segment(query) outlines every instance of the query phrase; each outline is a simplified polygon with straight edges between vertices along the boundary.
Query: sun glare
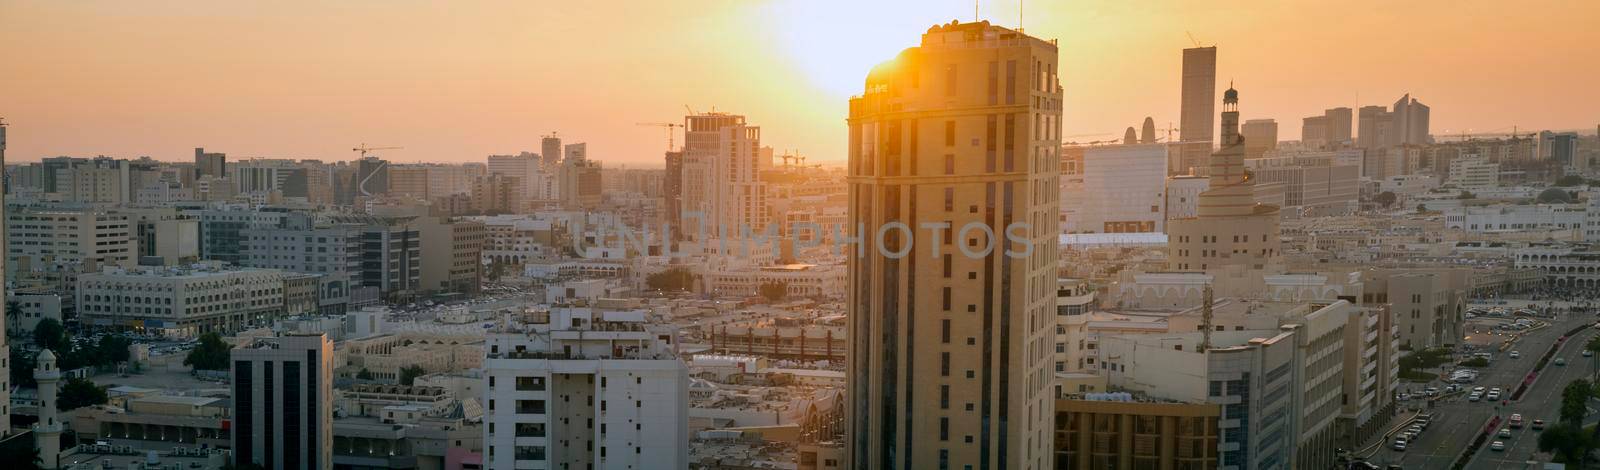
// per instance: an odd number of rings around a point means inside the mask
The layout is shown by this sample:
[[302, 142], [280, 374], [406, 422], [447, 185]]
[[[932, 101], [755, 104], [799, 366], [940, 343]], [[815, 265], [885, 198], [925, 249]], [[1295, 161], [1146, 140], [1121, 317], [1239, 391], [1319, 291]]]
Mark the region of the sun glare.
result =
[[765, 15], [771, 31], [795, 67], [803, 72], [810, 83], [827, 93], [841, 97], [859, 94], [862, 90], [866, 74], [873, 66], [893, 58], [902, 50], [916, 43], [929, 26], [957, 19], [970, 22], [973, 14], [972, 3], [946, 0], [894, 0], [872, 1], [816, 0], [774, 0]]

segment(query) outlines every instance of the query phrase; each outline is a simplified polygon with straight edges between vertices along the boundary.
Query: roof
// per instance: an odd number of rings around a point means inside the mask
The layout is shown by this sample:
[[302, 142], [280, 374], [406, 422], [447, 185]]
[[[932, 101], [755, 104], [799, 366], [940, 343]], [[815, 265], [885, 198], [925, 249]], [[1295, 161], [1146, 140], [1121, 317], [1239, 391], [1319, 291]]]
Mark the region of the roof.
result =
[[1167, 234], [1155, 232], [1147, 233], [1100, 233], [1078, 234], [1063, 234], [1059, 236], [1058, 243], [1062, 245], [1077, 246], [1104, 246], [1127, 245], [1163, 245], [1168, 243]]
[[134, 403], [145, 404], [170, 404], [194, 406], [205, 406], [217, 403], [221, 399], [210, 397], [196, 397], [163, 395], [141, 397], [131, 401]]

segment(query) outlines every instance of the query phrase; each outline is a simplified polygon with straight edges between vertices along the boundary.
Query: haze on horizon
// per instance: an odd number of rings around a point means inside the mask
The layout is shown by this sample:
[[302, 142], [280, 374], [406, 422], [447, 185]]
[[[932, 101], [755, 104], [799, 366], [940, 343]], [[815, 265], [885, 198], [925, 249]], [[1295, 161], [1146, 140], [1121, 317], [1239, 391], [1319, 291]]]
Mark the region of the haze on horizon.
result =
[[[61, 2], [14, 0], [0, 4], [0, 115], [12, 125], [8, 153], [13, 163], [60, 155], [188, 160], [195, 146], [228, 153], [231, 158], [276, 157], [348, 160], [359, 143], [406, 147], [380, 154], [394, 162], [482, 162], [486, 155], [537, 150], [539, 136], [556, 130], [569, 142], [588, 142], [591, 156], [613, 166], [660, 167], [665, 131], [638, 122], [680, 122], [686, 107], [740, 113], [764, 128], [763, 142], [779, 150], [800, 149], [813, 163], [844, 159], [846, 98], [859, 92], [868, 68], [915, 44], [930, 24], [974, 18], [970, 1], [714, 0], [675, 2], [437, 2], [360, 0], [344, 2]], [[1237, 85], [1244, 119], [1275, 118], [1283, 140], [1298, 139], [1301, 118], [1335, 106], [1387, 105], [1406, 92], [1432, 107], [1433, 134], [1551, 129], [1595, 129], [1600, 107], [1600, 61], [1592, 60], [1600, 35], [1589, 23], [1600, 16], [1600, 1], [1352, 1], [1336, 8], [1314, 1], [1129, 2], [1082, 0], [1025, 4], [1026, 33], [1060, 41], [1067, 140], [1110, 139], [1152, 115], [1160, 128], [1177, 121], [1181, 49], [1192, 46], [1186, 32], [1219, 49], [1218, 86]], [[982, 1], [983, 19], [1014, 28], [1019, 0]]]

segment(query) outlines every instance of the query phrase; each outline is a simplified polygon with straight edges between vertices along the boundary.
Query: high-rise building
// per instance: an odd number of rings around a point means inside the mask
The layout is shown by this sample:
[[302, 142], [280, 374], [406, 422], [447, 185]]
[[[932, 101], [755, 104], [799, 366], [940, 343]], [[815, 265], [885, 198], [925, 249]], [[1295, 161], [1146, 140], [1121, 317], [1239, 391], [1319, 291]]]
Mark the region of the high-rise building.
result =
[[984, 22], [952, 23], [929, 27], [919, 44], [871, 70], [863, 95], [849, 100], [849, 229], [862, 243], [849, 259], [848, 438], [849, 468], [1052, 468], [1052, 355], [1041, 354], [1054, 339], [1056, 232], [1050, 225], [1056, 218], [1062, 89], [1058, 83], [1058, 45]]
[[[8, 335], [5, 329], [10, 319], [4, 317], [9, 313], [0, 308], [0, 437], [10, 434], [10, 391], [9, 376], [10, 366], [9, 347], [6, 339]], [[10, 232], [9, 211], [5, 202], [5, 194], [11, 191], [9, 179], [0, 174], [0, 221], [6, 221], [0, 231], [0, 247], [7, 247], [7, 255], [0, 255], [0, 285], [5, 285], [10, 276], [6, 261], [9, 256], [9, 246], [6, 234]], [[5, 155], [7, 136], [7, 126], [0, 117], [0, 173], [5, 173]], [[9, 289], [0, 289], [0, 305], [9, 305]]]
[[1392, 121], [1393, 131], [1389, 141], [1390, 145], [1424, 145], [1430, 143], [1429, 119], [1430, 108], [1406, 93], [1394, 104], [1392, 112]]
[[1165, 187], [1167, 175], [1168, 146], [1161, 144], [1125, 144], [1063, 148], [1063, 154], [1081, 153], [1081, 163], [1070, 173], [1063, 168], [1060, 184], [1060, 208], [1064, 223], [1061, 230], [1066, 233], [1161, 233], [1165, 231]]
[[389, 174], [388, 162], [376, 157], [366, 157], [359, 160], [355, 177], [356, 196], [363, 197], [370, 197], [388, 194], [389, 190]]
[[540, 167], [547, 173], [552, 173], [563, 159], [562, 147], [562, 140], [553, 133], [543, 137], [541, 141]]
[[1169, 220], [1169, 267], [1176, 270], [1203, 271], [1228, 265], [1241, 265], [1248, 269], [1261, 269], [1268, 261], [1277, 257], [1279, 248], [1278, 207], [1255, 202], [1255, 181], [1247, 177], [1244, 166], [1245, 140], [1239, 133], [1238, 92], [1231, 88], [1224, 93], [1222, 114], [1221, 147], [1211, 158], [1208, 189], [1200, 194], [1196, 218]]
[[1216, 65], [1217, 47], [1184, 48], [1182, 66], [1182, 88], [1180, 118], [1180, 135], [1182, 141], [1213, 141], [1216, 77]]
[[684, 228], [681, 219], [683, 207], [683, 180], [684, 170], [683, 165], [684, 153], [680, 151], [670, 151], [665, 153], [665, 174], [663, 178], [662, 187], [665, 214], [663, 220], [671, 232], [674, 241], [682, 240]]
[[1357, 144], [1362, 148], [1375, 153], [1387, 145], [1392, 138], [1394, 116], [1382, 106], [1362, 106], [1359, 111], [1359, 131]]
[[1278, 125], [1274, 119], [1253, 119], [1245, 122], [1242, 126], [1241, 132], [1245, 142], [1245, 158], [1259, 158], [1268, 151], [1276, 149], [1278, 137]]
[[565, 157], [561, 163], [559, 171], [560, 179], [559, 188], [563, 207], [572, 210], [593, 210], [598, 208], [603, 198], [603, 190], [602, 171], [599, 162], [587, 158], [586, 143], [576, 143], [565, 146]]
[[233, 350], [231, 360], [233, 414], [231, 444], [234, 465], [254, 464], [268, 470], [312, 468], [332, 468], [333, 345], [322, 333], [308, 335], [294, 335], [256, 339], [251, 345]]
[[492, 173], [488, 175], [476, 177], [470, 191], [470, 202], [471, 210], [482, 215], [494, 215], [520, 212], [526, 205], [527, 196], [526, 189], [521, 178], [497, 173]]
[[759, 177], [760, 169], [770, 166], [771, 153], [764, 153], [760, 144], [761, 127], [746, 124], [745, 116], [714, 112], [686, 116], [681, 185], [681, 211], [694, 215], [690, 217], [679, 216], [685, 238], [694, 240], [741, 237], [746, 227], [753, 234], [764, 233], [770, 220], [769, 208], [766, 200], [767, 186]]
[[1325, 138], [1330, 146], [1341, 146], [1353, 143], [1352, 124], [1352, 109], [1345, 107], [1337, 107], [1325, 110], [1324, 115], [1326, 122], [1326, 131]]
[[212, 153], [205, 152], [203, 148], [194, 148], [195, 179], [202, 176], [211, 176], [220, 178], [229, 176], [226, 166], [226, 157], [225, 153], [218, 152]]
[[1301, 141], [1302, 145], [1309, 149], [1326, 149], [1330, 147], [1329, 132], [1329, 122], [1326, 116], [1313, 116], [1303, 118], [1302, 122]]
[[645, 311], [602, 311], [585, 307], [558, 307], [546, 312], [531, 313], [509, 320], [487, 335], [483, 365], [487, 386], [484, 390], [484, 461], [486, 468], [688, 469], [688, 371], [678, 357], [674, 330], [649, 323]]
[[[559, 170], [559, 165], [545, 168], [541, 160], [541, 155], [528, 152], [522, 152], [517, 155], [492, 155], [488, 157], [487, 171], [491, 174], [515, 178], [523, 185], [519, 190], [523, 198], [532, 199], [544, 199], [540, 190], [546, 179], [554, 177]], [[518, 200], [514, 206], [521, 207], [524, 201]]]
[[137, 261], [134, 226], [127, 215], [92, 211], [61, 211], [39, 210], [19, 207], [6, 209], [5, 232], [7, 273], [13, 275], [19, 271], [66, 269], [74, 271], [93, 271], [105, 266], [132, 267]]

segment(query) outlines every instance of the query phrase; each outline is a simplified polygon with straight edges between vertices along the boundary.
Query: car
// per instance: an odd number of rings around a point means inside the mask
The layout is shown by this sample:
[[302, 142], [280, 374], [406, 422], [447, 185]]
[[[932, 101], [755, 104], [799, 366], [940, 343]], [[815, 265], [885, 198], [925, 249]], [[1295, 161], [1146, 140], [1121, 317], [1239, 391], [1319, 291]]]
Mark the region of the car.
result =
[[1556, 358], [1554, 361], [1554, 365], [1559, 366], [1565, 366], [1567, 361], [1563, 358]]
[[1498, 436], [1502, 438], [1508, 438], [1512, 437], [1512, 433], [1510, 428], [1503, 428], [1499, 430]]
[[1514, 350], [1509, 353], [1508, 356], [1511, 359], [1516, 359], [1520, 358], [1520, 352]]
[[1436, 387], [1429, 387], [1424, 390], [1425, 395], [1431, 397], [1436, 396], [1440, 393], [1440, 389]]
[[1593, 355], [1593, 351], [1587, 349], [1582, 351], [1581, 355], [1584, 357], [1592, 357]]
[[1486, 392], [1486, 387], [1482, 386], [1477, 386], [1472, 389], [1472, 392], [1475, 393], [1481, 394]]
[[1481, 401], [1483, 397], [1480, 393], [1474, 392], [1468, 395], [1468, 401], [1474, 402]]
[[1493, 441], [1490, 445], [1490, 449], [1494, 451], [1505, 451], [1505, 444], [1501, 441]]
[[1497, 390], [1493, 390], [1486, 394], [1484, 398], [1491, 401], [1498, 400], [1502, 394]]
[[1411, 396], [1409, 393], [1402, 393], [1398, 395], [1397, 399], [1400, 401], [1406, 401], [1410, 400]]
[[1397, 451], [1405, 451], [1408, 443], [1404, 440], [1398, 439], [1392, 443], [1392, 448]]
[[1514, 429], [1521, 428], [1523, 424], [1523, 419], [1522, 415], [1518, 414], [1512, 414], [1509, 420], [1509, 426]]
[[1532, 420], [1531, 429], [1536, 430], [1543, 430], [1545, 427], [1545, 422], [1541, 419]]

